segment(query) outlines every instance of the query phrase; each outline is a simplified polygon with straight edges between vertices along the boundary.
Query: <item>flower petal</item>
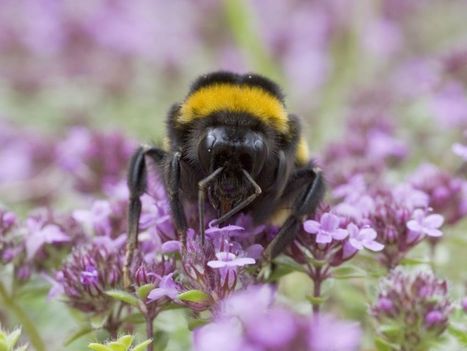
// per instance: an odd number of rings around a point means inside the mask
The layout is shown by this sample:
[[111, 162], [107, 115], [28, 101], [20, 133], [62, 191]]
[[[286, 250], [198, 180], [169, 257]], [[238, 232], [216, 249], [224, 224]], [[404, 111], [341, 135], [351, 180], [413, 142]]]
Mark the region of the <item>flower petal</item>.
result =
[[375, 241], [367, 241], [363, 242], [363, 246], [368, 249], [376, 252], [380, 251], [384, 249], [384, 245]]
[[312, 234], [315, 234], [319, 232], [321, 226], [319, 222], [312, 220], [308, 220], [304, 222], [303, 226], [305, 231]]
[[320, 223], [321, 221], [321, 227], [323, 230], [332, 231], [337, 228], [338, 228], [340, 221], [339, 217], [331, 213], [325, 213], [321, 218]]
[[359, 228], [353, 223], [349, 223], [347, 227], [347, 230], [350, 236], [353, 237], [357, 237], [359, 233]]
[[444, 234], [439, 229], [431, 228], [424, 228], [424, 230], [423, 232], [427, 235], [433, 237], [440, 237]]
[[346, 229], [338, 228], [332, 232], [332, 237], [337, 240], [342, 240], [346, 238], [349, 234]]
[[356, 239], [351, 237], [349, 240], [349, 242], [355, 249], [359, 250], [363, 249], [363, 245], [360, 241]]
[[161, 288], [156, 288], [152, 290], [151, 291], [147, 297], [148, 300], [153, 301], [157, 300], [168, 295], [167, 293], [167, 289]]
[[256, 263], [255, 259], [248, 257], [241, 257], [239, 258], [234, 259], [236, 260], [231, 261], [229, 265], [242, 266], [246, 265], [255, 264]]
[[372, 241], [373, 240], [377, 237], [377, 235], [376, 231], [372, 228], [364, 228], [360, 230], [360, 233], [359, 233], [364, 240]]
[[432, 214], [428, 216], [423, 220], [423, 225], [430, 228], [440, 228], [444, 222], [444, 218], [442, 215], [436, 214]]
[[180, 241], [175, 240], [171, 240], [162, 244], [161, 249], [163, 253], [168, 253], [181, 252], [181, 245]]
[[323, 232], [319, 232], [316, 238], [316, 242], [319, 243], [323, 243], [323, 244], [332, 242], [332, 237], [328, 234], [324, 234]]
[[212, 260], [207, 263], [208, 266], [215, 269], [220, 268], [226, 267], [227, 266], [227, 262], [218, 260]]
[[230, 252], [222, 251], [220, 252], [218, 252], [215, 254], [217, 259], [221, 261], [231, 261], [235, 259], [236, 257], [236, 255]]
[[220, 227], [210, 227], [205, 230], [206, 235], [207, 234], [216, 233], [230, 232], [243, 231], [244, 229], [244, 228], [239, 226], [233, 225], [226, 225], [228, 226]]
[[416, 232], [421, 232], [423, 228], [422, 227], [418, 222], [414, 220], [409, 220], [406, 225], [409, 230]]

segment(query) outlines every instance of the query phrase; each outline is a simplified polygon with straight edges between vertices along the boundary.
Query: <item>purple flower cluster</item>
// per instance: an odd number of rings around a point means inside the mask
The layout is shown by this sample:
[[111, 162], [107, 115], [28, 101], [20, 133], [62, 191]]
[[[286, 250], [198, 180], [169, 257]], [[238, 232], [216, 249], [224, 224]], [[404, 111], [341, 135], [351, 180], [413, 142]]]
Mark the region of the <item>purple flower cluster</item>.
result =
[[381, 183], [373, 184], [367, 184], [362, 175], [355, 175], [349, 182], [335, 189], [334, 195], [342, 201], [336, 205], [335, 212], [353, 219], [364, 225], [370, 226], [375, 231], [377, 240], [385, 246], [380, 255], [381, 263], [388, 268], [392, 268], [398, 265], [411, 249], [426, 237], [435, 238], [442, 236], [441, 227], [444, 221], [443, 215], [432, 213], [429, 196], [424, 192], [404, 183], [396, 186], [390, 187]]
[[253, 276], [246, 271], [249, 265], [254, 265], [257, 259], [259, 259], [263, 249], [260, 244], [253, 244], [246, 247], [245, 242], [249, 242], [252, 238], [242, 239], [249, 233], [245, 233], [245, 228], [235, 225], [230, 225], [222, 228], [211, 227], [206, 230], [209, 240], [204, 247], [200, 243], [199, 239], [193, 230], [189, 230], [186, 254], [183, 255], [182, 262], [183, 269], [188, 279], [188, 286], [192, 288], [202, 290], [210, 297], [205, 306], [197, 306], [197, 308], [206, 308], [226, 297], [238, 287], [253, 282]]
[[306, 252], [310, 252], [314, 259], [321, 260], [329, 263], [333, 266], [337, 266], [353, 257], [359, 250], [366, 249], [376, 252], [381, 251], [385, 246], [375, 240], [377, 236], [375, 230], [368, 225], [363, 225], [350, 221], [349, 218], [343, 217], [331, 212], [324, 212], [318, 215], [319, 221], [313, 220], [306, 220], [303, 225], [304, 231], [299, 237], [295, 247], [301, 249], [302, 253], [306, 256]]
[[412, 274], [399, 270], [395, 270], [382, 282], [377, 301], [371, 308], [371, 312], [381, 325], [380, 333], [388, 341], [399, 346], [405, 350], [427, 350], [432, 341], [437, 339], [440, 334], [447, 328], [449, 316], [452, 309], [452, 305], [448, 298], [448, 289], [447, 282], [437, 278], [430, 272], [421, 272]]
[[442, 214], [445, 220], [447, 225], [454, 225], [464, 217], [467, 213], [467, 180], [455, 176], [431, 164], [425, 164], [416, 169], [410, 178], [410, 181], [414, 188], [421, 190], [429, 196], [429, 206], [436, 212]]
[[66, 172], [67, 177], [71, 176], [75, 187], [79, 192], [88, 193], [98, 193], [104, 190], [113, 188], [124, 178], [126, 166], [133, 151], [134, 151], [136, 144], [116, 132], [106, 133], [94, 131], [84, 127], [75, 127], [70, 129], [67, 135], [56, 145], [57, 161], [58, 165]]
[[51, 171], [55, 159], [54, 154], [54, 144], [34, 131], [18, 127], [15, 123], [9, 122], [0, 115], [0, 140], [2, 144], [0, 155], [0, 193], [3, 201], [20, 202], [31, 202], [36, 205], [47, 203], [53, 192], [54, 178]]
[[78, 243], [84, 238], [84, 234], [74, 220], [68, 216], [59, 216], [44, 208], [40, 208], [32, 212], [26, 220], [22, 221], [18, 220], [12, 212], [5, 211], [2, 215], [3, 217], [2, 224], [4, 228], [0, 237], [0, 259], [3, 264], [12, 264], [17, 279], [22, 282], [26, 282], [34, 272], [39, 273], [48, 273], [57, 268], [60, 264], [63, 257], [68, 254], [74, 244]]
[[335, 351], [350, 351], [359, 349], [361, 332], [357, 324], [339, 321], [329, 316], [308, 317], [297, 314], [281, 306], [273, 306], [274, 292], [270, 286], [265, 285], [261, 286], [252, 286], [223, 300], [216, 312], [214, 321], [196, 330], [194, 334], [194, 351], [208, 351], [222, 349], [230, 351], [250, 350], [267, 351], [302, 350], [319, 351], [329, 350], [330, 344]]
[[17, 254], [18, 248], [13, 236], [10, 234], [17, 224], [17, 220], [16, 215], [12, 212], [0, 209], [0, 260], [2, 264], [6, 264], [12, 261]]
[[93, 245], [87, 248], [78, 249], [73, 252], [70, 258], [56, 275], [55, 278], [67, 298], [67, 303], [71, 306], [84, 312], [92, 312], [97, 314], [109, 311], [112, 306], [115, 302], [111, 297], [105, 294], [106, 290], [122, 287], [122, 271], [124, 252], [122, 249], [115, 252], [111, 252], [97, 245]]

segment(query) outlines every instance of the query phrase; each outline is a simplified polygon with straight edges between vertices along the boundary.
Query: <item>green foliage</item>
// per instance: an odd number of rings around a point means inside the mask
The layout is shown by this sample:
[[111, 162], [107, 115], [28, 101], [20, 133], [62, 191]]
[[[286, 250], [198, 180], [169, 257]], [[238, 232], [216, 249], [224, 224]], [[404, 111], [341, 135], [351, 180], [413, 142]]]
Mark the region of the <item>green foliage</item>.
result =
[[142, 351], [153, 341], [150, 339], [146, 340], [138, 344], [131, 348], [134, 340], [134, 336], [130, 335], [124, 335], [114, 341], [111, 341], [105, 344], [97, 343], [91, 343], [88, 345], [89, 349], [96, 351]]
[[201, 303], [205, 302], [209, 299], [209, 295], [200, 290], [189, 290], [178, 295], [178, 299], [182, 301], [189, 302]]
[[8, 333], [1, 328], [1, 325], [0, 328], [0, 351], [22, 351], [27, 350], [28, 346], [26, 345], [15, 347], [21, 335], [21, 330], [20, 328], [16, 329], [10, 333]]
[[133, 295], [132, 294], [122, 290], [118, 290], [114, 289], [115, 290], [110, 290], [106, 291], [106, 294], [111, 297], [115, 299], [123, 302], [133, 306], [138, 306], [139, 302], [138, 298]]

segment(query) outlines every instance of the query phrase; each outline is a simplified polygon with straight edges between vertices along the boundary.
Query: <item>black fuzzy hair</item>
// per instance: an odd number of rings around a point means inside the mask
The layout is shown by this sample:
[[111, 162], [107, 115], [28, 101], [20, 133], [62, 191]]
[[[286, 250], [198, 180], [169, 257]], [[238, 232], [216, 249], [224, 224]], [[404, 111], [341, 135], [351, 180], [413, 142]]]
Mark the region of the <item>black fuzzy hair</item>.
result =
[[269, 79], [257, 74], [251, 73], [241, 74], [225, 71], [218, 71], [203, 75], [193, 82], [190, 89], [189, 95], [204, 87], [216, 84], [225, 83], [236, 85], [242, 85], [262, 88], [263, 89], [284, 103], [284, 95], [278, 85]]

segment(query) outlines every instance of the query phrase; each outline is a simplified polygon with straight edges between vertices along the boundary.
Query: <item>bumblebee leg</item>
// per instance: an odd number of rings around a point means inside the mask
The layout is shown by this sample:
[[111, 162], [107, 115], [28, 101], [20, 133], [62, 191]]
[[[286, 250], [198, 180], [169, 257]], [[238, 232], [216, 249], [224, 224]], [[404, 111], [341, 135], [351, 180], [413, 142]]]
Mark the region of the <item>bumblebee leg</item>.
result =
[[186, 240], [187, 222], [182, 202], [180, 198], [179, 190], [180, 188], [180, 172], [181, 152], [175, 152], [172, 156], [167, 166], [166, 173], [166, 184], [169, 198], [169, 202], [174, 222], [178, 237], [182, 244], [182, 248], [186, 248]]
[[213, 225], [217, 225], [221, 224], [240, 211], [247, 206], [259, 196], [262, 192], [262, 188], [258, 185], [247, 171], [243, 169], [243, 173], [253, 186], [255, 190], [255, 192], [242, 201], [237, 205], [218, 219], [213, 222]]
[[149, 156], [159, 165], [167, 154], [164, 151], [156, 148], [148, 147], [140, 147], [135, 153], [131, 159], [130, 162], [128, 178], [128, 186], [130, 194], [128, 216], [128, 235], [125, 260], [123, 270], [124, 287], [128, 288], [131, 284], [130, 269], [135, 251], [137, 247], [139, 226], [139, 220], [141, 212], [141, 205], [140, 196], [145, 192], [147, 185], [147, 171], [145, 161], [145, 156]]
[[200, 181], [199, 180], [198, 187], [198, 200], [199, 222], [199, 233], [201, 236], [203, 246], [205, 242], [205, 212], [206, 191], [207, 185], [219, 175], [223, 168], [221, 166], [208, 176]]
[[307, 215], [313, 214], [324, 196], [325, 188], [322, 172], [318, 168], [300, 169], [292, 178], [285, 190], [285, 194], [290, 193], [289, 188], [291, 191], [298, 190], [303, 190], [294, 201], [290, 215], [280, 229], [277, 235], [265, 250], [264, 256], [267, 260], [271, 260], [281, 253], [294, 239], [302, 223], [303, 217]]

